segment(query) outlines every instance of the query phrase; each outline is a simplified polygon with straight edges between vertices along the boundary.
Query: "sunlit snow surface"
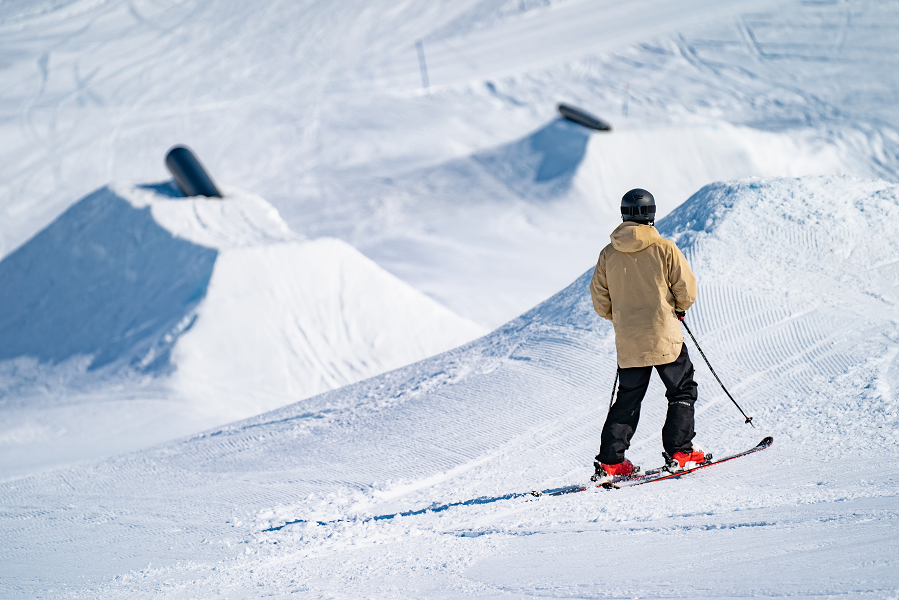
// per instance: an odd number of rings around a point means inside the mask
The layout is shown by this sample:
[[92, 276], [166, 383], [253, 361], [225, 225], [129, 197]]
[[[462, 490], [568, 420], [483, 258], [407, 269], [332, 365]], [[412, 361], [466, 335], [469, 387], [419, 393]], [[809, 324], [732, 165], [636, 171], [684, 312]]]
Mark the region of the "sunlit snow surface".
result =
[[0, 264], [0, 479], [130, 451], [271, 410], [429, 357], [479, 337], [487, 330], [455, 314], [386, 271], [341, 240], [330, 238], [307, 240], [291, 231], [275, 209], [262, 198], [227, 187], [225, 198], [182, 198], [170, 184], [108, 186], [86, 196]]
[[[191, 144], [221, 186], [237, 186], [271, 201], [286, 223], [243, 205], [205, 204], [190, 219], [181, 205], [153, 202], [152, 217], [178, 238], [232, 255], [233, 275], [215, 310], [226, 319], [258, 303], [267, 334], [280, 332], [284, 308], [304, 286], [259, 286], [256, 278], [283, 274], [284, 258], [256, 256], [239, 265], [255, 244], [285, 247], [305, 239], [360, 266], [358, 253], [461, 315], [498, 331], [460, 350], [252, 419], [149, 450], [40, 475], [44, 458], [104, 456], [198, 431], [221, 399], [252, 414], [290, 398], [257, 388], [250, 407], [241, 388], [273, 376], [289, 390], [290, 329], [270, 356], [227, 351], [216, 335], [237, 339], [253, 329], [251, 320], [204, 332], [198, 322], [181, 337], [199, 376], [181, 380], [209, 404], [191, 407], [156, 380], [121, 380], [101, 391], [74, 386], [64, 370], [23, 362], [34, 394], [0, 396], [0, 444], [9, 477], [0, 486], [0, 597], [150, 598], [240, 597], [707, 597], [762, 596], [899, 598], [896, 510], [899, 365], [895, 184], [899, 170], [899, 36], [895, 2], [711, 0], [355, 0], [302, 2], [39, 0], [0, 2], [0, 254], [4, 258], [96, 190], [113, 189], [147, 213], [138, 196], [109, 182], [164, 180], [163, 153], [175, 143]], [[700, 381], [699, 442], [719, 456], [773, 434], [775, 445], [765, 452], [682, 479], [610, 494], [490, 501], [510, 493], [586, 481], [611, 389], [614, 362], [610, 329], [593, 315], [585, 292], [589, 270], [617, 219], [617, 198], [632, 186], [652, 189], [664, 215], [703, 188], [659, 227], [685, 250], [700, 278], [700, 298], [688, 321], [727, 384], [760, 427], [747, 427], [690, 346]], [[663, 390], [653, 383], [631, 456], [646, 467], [658, 464]], [[556, 119], [559, 100], [582, 107], [613, 123], [613, 134], [589, 134]], [[705, 185], [750, 176], [851, 175], [843, 178], [767, 179]], [[415, 41], [427, 56], [431, 87], [422, 91]], [[373, 517], [430, 508], [446, 510], [378, 521]], [[76, 357], [63, 365], [82, 375], [91, 363]], [[572, 286], [519, 319], [512, 320], [578, 279]], [[72, 275], [45, 255], [64, 283]], [[227, 304], [231, 292], [243, 293], [241, 306]]]
[[[895, 184], [845, 177], [737, 181], [706, 186], [658, 225], [662, 233], [678, 242], [699, 277], [699, 300], [687, 316], [704, 349], [758, 428], [748, 427], [702, 365], [696, 367], [701, 389], [696, 424], [703, 447], [720, 455], [751, 446], [770, 433], [776, 442], [764, 452], [678, 480], [618, 491], [590, 492], [563, 497], [488, 501], [504, 494], [586, 481], [610, 393], [614, 364], [612, 331], [592, 312], [587, 287], [590, 271], [551, 299], [479, 341], [418, 364], [181, 442], [83, 467], [7, 482], [0, 487], [2, 526], [5, 595], [71, 597], [419, 597], [634, 597], [829, 596], [892, 598], [899, 587], [897, 523], [899, 412], [899, 255], [887, 224], [899, 221], [899, 189]], [[660, 463], [660, 430], [666, 403], [655, 379], [629, 456], [646, 467]], [[480, 498], [485, 502], [381, 520], [371, 518]]]
[[[586, 0], [352, 0], [293, 3], [216, 1], [41, 0], [0, 5], [0, 165], [0, 254], [8, 254], [80, 198], [110, 181], [159, 181], [166, 176], [161, 157], [176, 142], [194, 147], [217, 181], [254, 192], [272, 202], [295, 232], [311, 237], [334, 236], [350, 243], [378, 264], [465, 317], [494, 328], [546, 299], [591, 265], [622, 192], [634, 186], [652, 190], [666, 213], [708, 182], [747, 176], [849, 175], [897, 179], [899, 156], [897, 16], [893, 2], [760, 2], [756, 0]], [[477, 157], [528, 158], [504, 151], [553, 123], [557, 101], [578, 105], [611, 122], [613, 134], [593, 134], [571, 188], [536, 204], [520, 190], [537, 177], [522, 164], [480, 163], [483, 169], [458, 169]], [[430, 73], [430, 88], [422, 91], [415, 45], [421, 39]], [[500, 174], [518, 172], [521, 183], [509, 188]]]

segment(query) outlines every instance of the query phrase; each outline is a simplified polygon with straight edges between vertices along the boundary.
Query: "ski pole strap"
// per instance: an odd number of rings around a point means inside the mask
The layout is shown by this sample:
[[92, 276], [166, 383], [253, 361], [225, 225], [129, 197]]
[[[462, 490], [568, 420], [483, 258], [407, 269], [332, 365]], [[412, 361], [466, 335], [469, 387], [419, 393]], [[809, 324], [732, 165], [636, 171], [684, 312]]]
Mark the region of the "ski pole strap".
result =
[[739, 410], [745, 419], [745, 424], [748, 423], [755, 429], [753, 422], [752, 424], [753, 417], [748, 417], [743, 410], [732, 396], [727, 390], [708, 360], [690, 329], [686, 323], [684, 317], [679, 315], [678, 318], [684, 326], [710, 370], [728, 397]]

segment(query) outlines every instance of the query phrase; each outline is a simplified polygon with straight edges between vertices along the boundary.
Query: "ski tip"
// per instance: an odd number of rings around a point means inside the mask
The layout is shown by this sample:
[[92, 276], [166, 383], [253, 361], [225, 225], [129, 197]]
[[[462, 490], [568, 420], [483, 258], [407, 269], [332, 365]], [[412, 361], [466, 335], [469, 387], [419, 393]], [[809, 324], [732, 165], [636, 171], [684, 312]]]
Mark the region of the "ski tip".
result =
[[766, 448], [772, 444], [773, 442], [773, 437], [771, 436], [767, 436], [759, 443], [757, 447], [762, 448]]

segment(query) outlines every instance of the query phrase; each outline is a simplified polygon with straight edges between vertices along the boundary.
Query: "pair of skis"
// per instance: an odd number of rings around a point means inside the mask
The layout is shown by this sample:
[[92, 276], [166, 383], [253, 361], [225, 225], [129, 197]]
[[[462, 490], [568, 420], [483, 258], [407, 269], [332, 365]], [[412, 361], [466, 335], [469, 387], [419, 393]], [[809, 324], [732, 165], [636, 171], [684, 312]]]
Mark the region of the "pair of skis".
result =
[[770, 447], [773, 442], [773, 437], [764, 437], [761, 442], [752, 448], [720, 459], [707, 461], [688, 468], [675, 469], [667, 466], [627, 476], [616, 476], [611, 479], [586, 485], [575, 485], [559, 488], [540, 491], [535, 490], [529, 493], [535, 497], [546, 496], [557, 496], [585, 491], [593, 488], [618, 489], [680, 477], [689, 473], [754, 453]]

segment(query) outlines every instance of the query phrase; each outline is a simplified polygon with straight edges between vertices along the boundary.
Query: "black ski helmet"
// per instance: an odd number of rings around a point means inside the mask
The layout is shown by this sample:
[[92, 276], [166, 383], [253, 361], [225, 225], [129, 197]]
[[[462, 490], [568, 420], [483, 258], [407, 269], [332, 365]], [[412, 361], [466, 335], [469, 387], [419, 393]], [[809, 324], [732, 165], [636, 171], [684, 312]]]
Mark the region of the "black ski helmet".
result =
[[621, 210], [623, 221], [632, 221], [645, 224], [653, 224], [655, 216], [656, 210], [654, 198], [652, 194], [646, 190], [638, 188], [629, 191], [622, 197], [621, 204]]

